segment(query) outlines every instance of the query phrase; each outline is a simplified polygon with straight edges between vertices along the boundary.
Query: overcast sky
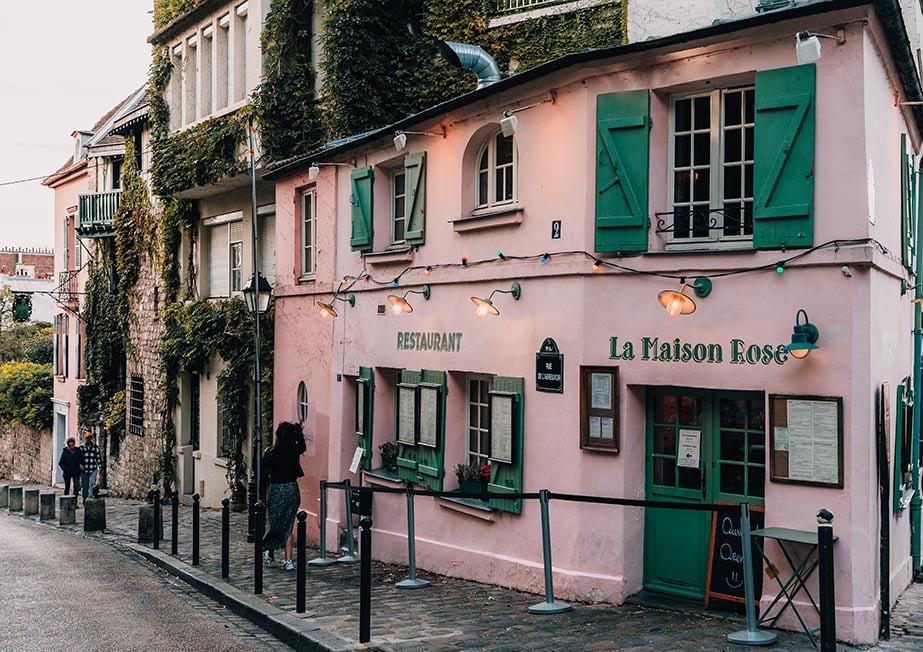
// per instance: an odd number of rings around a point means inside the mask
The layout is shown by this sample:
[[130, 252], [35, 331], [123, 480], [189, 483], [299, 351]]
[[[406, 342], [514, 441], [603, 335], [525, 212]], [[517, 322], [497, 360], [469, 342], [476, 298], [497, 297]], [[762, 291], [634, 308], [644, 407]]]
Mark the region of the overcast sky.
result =
[[53, 191], [41, 185], [41, 180], [9, 184], [20, 179], [44, 177], [62, 167], [73, 151], [72, 131], [91, 128], [98, 119], [145, 82], [150, 62], [150, 47], [145, 41], [152, 31], [152, 0], [22, 0], [3, 2], [3, 15], [0, 25], [0, 134], [0, 246], [53, 246]]

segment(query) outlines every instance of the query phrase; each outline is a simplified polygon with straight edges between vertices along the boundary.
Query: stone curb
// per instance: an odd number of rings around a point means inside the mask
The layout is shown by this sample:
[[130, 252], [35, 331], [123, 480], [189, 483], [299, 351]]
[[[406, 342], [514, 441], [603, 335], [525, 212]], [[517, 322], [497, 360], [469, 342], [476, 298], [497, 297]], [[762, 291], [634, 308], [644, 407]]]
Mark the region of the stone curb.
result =
[[263, 597], [246, 593], [228, 583], [162, 552], [131, 542], [124, 542], [125, 546], [161, 568], [180, 578], [200, 592], [223, 603], [235, 613], [265, 630], [284, 643], [298, 650], [322, 652], [343, 652], [364, 648], [349, 643], [327, 633], [300, 617], [290, 614], [271, 605]]

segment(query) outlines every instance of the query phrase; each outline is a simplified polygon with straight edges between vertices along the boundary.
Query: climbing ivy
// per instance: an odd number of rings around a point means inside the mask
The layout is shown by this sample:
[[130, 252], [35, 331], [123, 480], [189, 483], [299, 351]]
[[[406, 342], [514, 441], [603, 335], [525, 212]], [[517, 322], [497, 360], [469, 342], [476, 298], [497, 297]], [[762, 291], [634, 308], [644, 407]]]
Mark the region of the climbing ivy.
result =
[[156, 29], [166, 25], [176, 18], [186, 13], [204, 1], [202, 0], [156, 0], [154, 4], [154, 22]]

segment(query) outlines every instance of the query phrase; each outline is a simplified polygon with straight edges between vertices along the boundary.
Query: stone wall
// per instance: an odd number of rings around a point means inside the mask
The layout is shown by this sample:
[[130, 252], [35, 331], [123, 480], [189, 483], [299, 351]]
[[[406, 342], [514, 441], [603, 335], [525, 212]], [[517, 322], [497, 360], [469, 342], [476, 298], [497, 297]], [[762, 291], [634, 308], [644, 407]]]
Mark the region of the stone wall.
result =
[[6, 478], [21, 482], [49, 484], [52, 478], [52, 430], [36, 430], [26, 426], [0, 421], [0, 477]]

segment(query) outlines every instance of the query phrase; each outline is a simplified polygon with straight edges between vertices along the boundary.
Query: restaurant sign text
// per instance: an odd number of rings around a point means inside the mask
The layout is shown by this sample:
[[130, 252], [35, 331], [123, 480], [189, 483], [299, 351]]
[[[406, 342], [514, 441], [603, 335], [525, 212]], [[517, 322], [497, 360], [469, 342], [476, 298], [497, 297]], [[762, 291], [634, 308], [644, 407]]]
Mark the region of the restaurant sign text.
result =
[[752, 343], [736, 338], [730, 340], [727, 344], [715, 343], [697, 343], [684, 341], [678, 337], [670, 340], [653, 337], [644, 337], [637, 343], [630, 340], [620, 341], [619, 337], [610, 337], [610, 360], [635, 360], [661, 362], [688, 362], [714, 364], [728, 363], [733, 364], [762, 365], [785, 364], [789, 355], [784, 344], [764, 344]]

